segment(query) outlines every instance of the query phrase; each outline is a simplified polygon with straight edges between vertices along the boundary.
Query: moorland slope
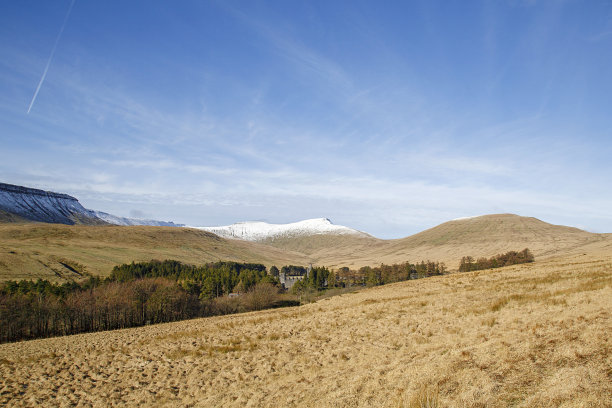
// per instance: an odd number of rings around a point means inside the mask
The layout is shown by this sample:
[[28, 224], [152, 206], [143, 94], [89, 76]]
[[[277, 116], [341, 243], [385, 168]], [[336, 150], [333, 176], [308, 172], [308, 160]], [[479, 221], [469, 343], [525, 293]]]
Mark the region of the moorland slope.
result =
[[450, 221], [406, 238], [393, 240], [382, 240], [371, 237], [340, 236], [336, 237], [298, 237], [264, 241], [269, 245], [301, 252], [310, 257], [313, 263], [335, 267], [342, 266], [357, 267], [371, 265], [400, 263], [407, 261], [416, 262], [427, 259], [446, 263], [451, 270], [456, 269], [462, 256], [487, 257], [513, 250], [521, 250], [528, 247], [537, 259], [561, 254], [591, 243], [610, 240], [610, 234], [597, 234], [570, 227], [553, 225], [531, 217], [524, 217], [512, 214], [493, 214], [477, 217]]
[[263, 263], [268, 266], [303, 265], [313, 264], [333, 268], [344, 266], [354, 268], [426, 260], [445, 262], [449, 270], [456, 270], [462, 256], [487, 257], [513, 250], [517, 251], [528, 247], [538, 259], [579, 251], [585, 245], [612, 243], [612, 234], [594, 234], [574, 228], [549, 224], [537, 219], [509, 214], [496, 214], [448, 222], [406, 238], [394, 240], [383, 240], [364, 234], [327, 234], [280, 236], [255, 242], [236, 239], [226, 239], [209, 232], [196, 229], [146, 226], [74, 226], [38, 223], [0, 223], [0, 280], [41, 278], [55, 280], [79, 279], [77, 272], [106, 276], [118, 264], [142, 261], [172, 259], [195, 264], [223, 260]]
[[236, 407], [252, 406], [297, 407], [408, 407], [421, 397], [429, 396], [443, 407], [609, 407], [612, 394], [612, 345], [609, 334], [612, 323], [612, 251], [600, 242], [583, 247], [589, 249], [532, 263], [478, 272], [459, 273], [405, 282], [363, 290], [298, 307], [195, 320], [138, 328], [0, 345], [0, 403], [9, 406], [51, 405], [56, 406], [213, 406]]
[[0, 281], [6, 280], [35, 279], [41, 278], [56, 281], [78, 279], [87, 274], [103, 276], [109, 275], [113, 267], [120, 264], [143, 261], [173, 259], [179, 260], [185, 263], [200, 264], [222, 260], [262, 263], [266, 265], [307, 264], [309, 260], [303, 255], [260, 244], [243, 241], [223, 239], [211, 233], [200, 230], [170, 227], [136, 226], [81, 226], [37, 223], [17, 224], [19, 223], [0, 224]]

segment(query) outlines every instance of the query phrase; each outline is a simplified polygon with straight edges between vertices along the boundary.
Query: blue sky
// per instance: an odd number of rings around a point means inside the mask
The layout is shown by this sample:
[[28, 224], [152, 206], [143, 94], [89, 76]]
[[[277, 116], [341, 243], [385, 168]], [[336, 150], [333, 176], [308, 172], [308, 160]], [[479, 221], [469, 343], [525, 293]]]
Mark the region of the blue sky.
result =
[[457, 217], [509, 212], [599, 232], [612, 232], [612, 3], [608, 1], [422, 1], [194, 2], [76, 0], [29, 115], [28, 110], [72, 1], [4, 1], [0, 3], [0, 181], [74, 194], [86, 207], [121, 215], [170, 220], [191, 225], [219, 225], [252, 219], [281, 223], [321, 217], [386, 238], [403, 237]]

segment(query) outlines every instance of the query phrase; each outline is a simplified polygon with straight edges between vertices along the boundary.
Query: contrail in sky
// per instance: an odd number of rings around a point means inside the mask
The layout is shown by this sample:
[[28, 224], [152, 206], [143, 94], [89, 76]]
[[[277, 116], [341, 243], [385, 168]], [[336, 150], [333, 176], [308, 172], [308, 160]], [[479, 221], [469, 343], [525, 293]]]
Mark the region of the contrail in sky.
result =
[[46, 77], [49, 68], [57, 47], [60, 39], [66, 26], [68, 20], [73, 7], [76, 0], [72, 0], [60, 30], [56, 39], [49, 58], [41, 78], [36, 89], [30, 104], [28, 108], [27, 113], [29, 114], [36, 99], [42, 85]]

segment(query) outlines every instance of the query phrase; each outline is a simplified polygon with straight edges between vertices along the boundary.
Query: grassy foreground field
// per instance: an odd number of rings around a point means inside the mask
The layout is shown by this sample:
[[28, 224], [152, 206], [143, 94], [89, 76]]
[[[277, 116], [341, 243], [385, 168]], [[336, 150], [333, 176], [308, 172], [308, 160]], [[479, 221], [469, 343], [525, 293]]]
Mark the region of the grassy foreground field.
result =
[[462, 407], [610, 407], [612, 399], [612, 251], [598, 247], [590, 251], [530, 264], [485, 271], [448, 275], [384, 286], [327, 299], [301, 307], [187, 321], [147, 327], [0, 345], [0, 406], [108, 406], [112, 405], [211, 406], [408, 407], [425, 395], [438, 400], [441, 406]]

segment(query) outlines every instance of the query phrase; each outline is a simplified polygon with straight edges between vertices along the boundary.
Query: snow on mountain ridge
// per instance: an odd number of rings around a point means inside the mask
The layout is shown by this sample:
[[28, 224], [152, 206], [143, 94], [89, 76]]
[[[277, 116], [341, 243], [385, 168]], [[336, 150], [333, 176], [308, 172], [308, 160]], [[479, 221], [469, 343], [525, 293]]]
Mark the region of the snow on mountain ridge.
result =
[[[37, 222], [56, 223], [72, 225], [76, 223], [91, 224], [110, 224], [124, 226], [144, 225], [155, 226], [185, 227], [185, 225], [162, 221], [137, 219], [117, 216], [100, 211], [86, 209], [76, 198], [66, 194], [58, 193], [9, 184], [0, 183], [0, 210]], [[369, 234], [343, 226], [333, 224], [328, 218], [315, 218], [287, 224], [271, 224], [264, 222], [243, 222], [225, 226], [211, 227], [192, 227], [214, 233], [222, 237], [254, 241], [287, 236], [303, 236], [323, 234], [349, 234], [365, 237]]]
[[123, 217], [117, 216], [100, 211], [93, 211], [96, 217], [110, 224], [124, 226], [135, 226], [139, 225], [152, 226], [161, 226], [180, 227], [185, 226], [182, 224], [176, 224], [170, 221], [162, 221], [143, 219], [139, 219]]
[[85, 209], [76, 198], [70, 195], [4, 183], [0, 183], [0, 209], [8, 213], [17, 215], [28, 220], [40, 222], [65, 224], [72, 225], [76, 223], [95, 224], [102, 224], [106, 223], [125, 226], [138, 225], [179, 227], [184, 225], [170, 222], [151, 220], [144, 220], [114, 216], [104, 212]]
[[297, 236], [327, 234], [352, 234], [356, 235], [367, 236], [366, 233], [343, 226], [333, 224], [328, 218], [316, 218], [285, 224], [272, 224], [260, 221], [250, 222], [241, 222], [230, 225], [211, 227], [190, 227], [211, 232], [225, 238], [239, 239], [251, 241], [256, 241], [287, 236]]
[[87, 221], [95, 222], [95, 217], [90, 210], [85, 209], [76, 198], [68, 195], [8, 184], [0, 183], [0, 209], [33, 221], [68, 224], [74, 224], [78, 221], [82, 222]]

